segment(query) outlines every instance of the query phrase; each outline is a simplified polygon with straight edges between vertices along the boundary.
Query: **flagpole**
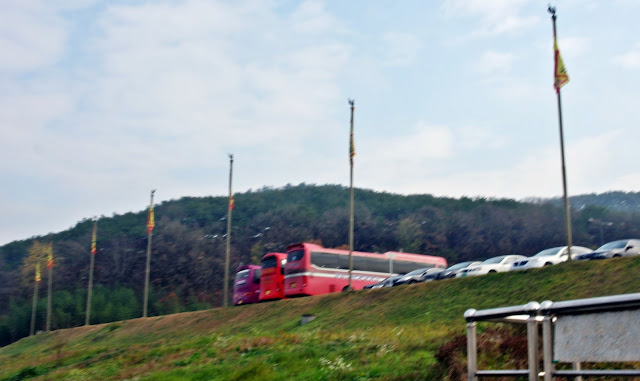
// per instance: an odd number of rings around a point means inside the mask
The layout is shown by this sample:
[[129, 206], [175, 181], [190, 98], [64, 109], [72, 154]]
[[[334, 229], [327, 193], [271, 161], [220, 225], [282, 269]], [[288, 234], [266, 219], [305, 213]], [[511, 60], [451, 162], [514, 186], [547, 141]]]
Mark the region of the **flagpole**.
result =
[[97, 226], [97, 218], [95, 218], [94, 223], [92, 235], [92, 239], [90, 255], [90, 269], [88, 285], [87, 301], [85, 321], [85, 325], [90, 325], [91, 304], [92, 300], [92, 288], [93, 282], [94, 266], [96, 250]]
[[151, 215], [153, 208], [153, 202], [155, 190], [151, 190], [148, 222], [147, 226], [148, 230], [148, 241], [147, 250], [146, 265], [145, 278], [144, 291], [143, 314], [143, 318], [146, 318], [148, 315], [148, 298], [149, 288], [150, 266], [151, 251], [152, 239], [152, 233], [154, 221], [150, 219], [155, 217]]
[[[564, 147], [562, 110], [561, 101], [561, 91], [560, 89], [562, 85], [558, 82], [557, 73], [554, 73], [554, 85], [557, 95], [557, 102], [559, 126], [560, 143], [561, 153], [561, 163], [563, 187], [563, 200], [565, 217], [565, 221], [567, 237], [567, 247], [568, 261], [572, 260], [571, 248], [572, 246], [572, 235], [570, 209], [567, 187], [566, 171]], [[555, 71], [557, 71], [559, 56], [555, 42], [557, 41], [556, 20], [556, 8], [549, 6], [548, 10], [551, 14], [553, 29], [554, 47], [555, 67]]]
[[352, 98], [348, 100], [350, 107], [350, 144], [349, 148], [350, 164], [350, 194], [349, 235], [349, 277], [348, 290], [352, 290], [352, 281], [353, 261], [354, 231], [354, 199], [353, 176], [353, 171], [354, 167], [353, 158], [355, 154], [354, 141], [354, 106], [355, 102]]
[[30, 330], [30, 336], [33, 336], [35, 333], [35, 329], [36, 313], [37, 305], [38, 293], [40, 278], [40, 264], [36, 263], [34, 293], [33, 297], [32, 310]]
[[230, 255], [231, 224], [232, 220], [233, 199], [232, 186], [233, 162], [233, 154], [229, 154], [230, 163], [229, 180], [229, 201], [227, 223], [226, 251], [225, 271], [224, 282], [223, 302], [223, 306], [226, 307], [228, 303], [228, 295], [229, 289], [228, 285], [229, 277]]
[[47, 267], [48, 269], [48, 292], [46, 324], [46, 332], [50, 332], [51, 326], [52, 301], [52, 287], [53, 259], [53, 255], [52, 240], [49, 247], [49, 255]]

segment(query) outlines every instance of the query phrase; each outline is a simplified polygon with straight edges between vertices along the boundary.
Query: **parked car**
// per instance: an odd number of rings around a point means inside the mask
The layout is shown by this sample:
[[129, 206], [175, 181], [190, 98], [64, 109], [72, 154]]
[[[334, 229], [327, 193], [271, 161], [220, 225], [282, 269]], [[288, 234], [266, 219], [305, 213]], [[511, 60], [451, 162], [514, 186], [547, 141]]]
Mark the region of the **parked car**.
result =
[[406, 284], [410, 284], [427, 281], [434, 280], [438, 273], [444, 271], [444, 269], [438, 268], [433, 268], [423, 268], [412, 271], [402, 276], [394, 281], [393, 286], [396, 286]]
[[525, 259], [527, 257], [520, 255], [515, 255], [507, 255], [490, 258], [478, 265], [470, 266], [460, 272], [456, 277], [472, 276], [483, 275], [488, 273], [503, 272], [511, 271], [512, 263]]
[[625, 256], [640, 255], [640, 239], [624, 239], [607, 243], [594, 251], [589, 253], [580, 255], [575, 258], [579, 260], [594, 259], [605, 259]]
[[[520, 261], [514, 262], [512, 270], [521, 270], [533, 268], [537, 268], [545, 266], [558, 264], [568, 260], [567, 250], [567, 246], [563, 246], [561, 247], [556, 247], [543, 250], [533, 256]], [[592, 252], [592, 250], [588, 248], [579, 246], [572, 246], [571, 249], [572, 259], [576, 259], [576, 256]]]
[[453, 265], [441, 272], [436, 275], [436, 280], [440, 280], [449, 278], [453, 278], [461, 271], [470, 266], [477, 265], [483, 263], [480, 261], [466, 261], [468, 262], [463, 262]]
[[392, 287], [394, 281], [404, 276], [404, 274], [400, 275], [391, 276], [380, 282], [364, 286], [363, 289], [375, 289], [385, 287]]

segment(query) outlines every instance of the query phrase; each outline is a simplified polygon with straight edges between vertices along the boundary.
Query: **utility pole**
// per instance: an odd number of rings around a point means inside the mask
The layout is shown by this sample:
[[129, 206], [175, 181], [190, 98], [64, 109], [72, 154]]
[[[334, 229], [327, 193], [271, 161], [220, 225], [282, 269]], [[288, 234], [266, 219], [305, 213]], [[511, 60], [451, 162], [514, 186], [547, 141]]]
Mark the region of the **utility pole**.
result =
[[30, 336], [33, 336], [35, 333], [35, 328], [36, 314], [38, 295], [39, 284], [41, 280], [40, 263], [36, 263], [35, 270], [35, 279], [34, 292], [32, 306], [32, 310], [30, 330]]
[[561, 58], [557, 44], [556, 19], [556, 11], [555, 7], [548, 6], [548, 10], [551, 15], [553, 27], [554, 51], [554, 88], [556, 89], [557, 97], [560, 142], [561, 154], [561, 163], [563, 187], [563, 199], [567, 237], [567, 245], [568, 261], [572, 260], [571, 248], [572, 246], [572, 235], [571, 224], [570, 207], [568, 197], [565, 160], [563, 130], [563, 123], [561, 101], [561, 87], [569, 81], [567, 73]]
[[229, 289], [228, 285], [229, 281], [230, 251], [231, 229], [232, 215], [232, 211], [234, 206], [234, 202], [232, 190], [233, 159], [233, 154], [229, 154], [230, 165], [229, 178], [229, 202], [227, 222], [226, 252], [225, 271], [224, 284], [223, 301], [223, 305], [225, 308], [228, 304], [228, 295]]
[[144, 292], [143, 313], [143, 317], [146, 318], [148, 313], [148, 298], [149, 288], [150, 266], [151, 251], [152, 239], [152, 231], [155, 225], [155, 220], [153, 206], [153, 202], [155, 190], [151, 190], [150, 200], [149, 213], [147, 225], [148, 233], [148, 242], [147, 249], [146, 268], [145, 277]]
[[349, 217], [350, 222], [349, 231], [349, 277], [348, 290], [352, 290], [352, 281], [353, 261], [354, 231], [354, 199], [353, 176], [355, 150], [354, 141], [354, 116], [355, 102], [352, 98], [348, 100], [350, 107], [350, 142], [349, 146], [350, 168], [350, 212]]
[[52, 303], [52, 285], [53, 263], [53, 250], [52, 241], [50, 241], [48, 249], [48, 259], [47, 263], [48, 275], [48, 290], [47, 305], [46, 328], [45, 327], [46, 332], [49, 332], [51, 328]]
[[92, 296], [92, 291], [93, 279], [95, 256], [96, 252], [97, 226], [97, 218], [95, 218], [93, 227], [91, 248], [90, 255], [90, 268], [88, 286], [87, 301], [85, 321], [85, 325], [90, 325], [90, 319]]

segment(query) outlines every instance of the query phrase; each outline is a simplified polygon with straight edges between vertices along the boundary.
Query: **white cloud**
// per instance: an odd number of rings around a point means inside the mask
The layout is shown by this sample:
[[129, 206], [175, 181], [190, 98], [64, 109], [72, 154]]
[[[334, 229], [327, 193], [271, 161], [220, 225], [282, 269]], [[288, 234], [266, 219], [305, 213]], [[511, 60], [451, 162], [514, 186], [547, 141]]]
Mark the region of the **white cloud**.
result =
[[[0, 242], [69, 227], [85, 216], [144, 209], [151, 188], [158, 188], [157, 200], [226, 193], [228, 174], [227, 153], [235, 153], [234, 190], [290, 183], [348, 183], [348, 97], [356, 97], [356, 185], [395, 192], [518, 197], [557, 195], [561, 193], [559, 154], [555, 141], [547, 147], [535, 145], [548, 137], [523, 141], [523, 131], [556, 122], [551, 76], [552, 42], [536, 33], [517, 33], [534, 21], [532, 9], [545, 13], [531, 0], [447, 0], [441, 3], [420, 3], [426, 18], [417, 22], [383, 16], [384, 2], [372, 2], [372, 12], [353, 12], [353, 4], [323, 2], [176, 0], [145, 2], [101, 2], [92, 7], [92, 0], [6, 0], [0, 18], [0, 195], [6, 202], [0, 208]], [[567, 99], [567, 114], [579, 128], [568, 138], [569, 193], [638, 188], [634, 163], [637, 117], [633, 107], [637, 96], [632, 86], [619, 93], [608, 87], [616, 81], [597, 84], [597, 76], [583, 84], [592, 88]], [[559, 44], [570, 74], [575, 55], [588, 64], [581, 70], [591, 70], [612, 56], [594, 54], [589, 35], [561, 38]], [[438, 59], [432, 62], [433, 70], [412, 70], [411, 66], [424, 54], [424, 35], [437, 42], [459, 33], [470, 36], [500, 35], [500, 39], [462, 41], [464, 46], [430, 45]], [[615, 52], [628, 52], [615, 58], [617, 64], [632, 68], [639, 66], [633, 30], [619, 22], [617, 32], [624, 41], [610, 41]], [[607, 29], [606, 18], [593, 18], [585, 27], [591, 31]], [[618, 135], [604, 134], [596, 123], [606, 119]], [[416, 3], [404, 5], [398, 11], [415, 9]], [[548, 53], [548, 61], [533, 57]], [[547, 23], [541, 33], [550, 33]], [[603, 115], [618, 115], [612, 121]], [[390, 65], [404, 70], [387, 70]]]
[[[411, 155], [416, 153], [410, 149], [405, 156], [388, 154], [387, 151], [396, 151], [386, 147], [376, 160], [368, 160], [361, 164], [365, 173], [369, 171], [380, 174], [375, 179], [369, 178], [366, 186], [376, 189], [394, 189], [401, 188], [403, 193], [428, 193], [451, 197], [471, 196], [494, 197], [504, 197], [522, 199], [533, 196], [540, 197], [550, 197], [562, 195], [562, 181], [559, 145], [555, 144], [523, 151], [522, 156], [509, 156], [492, 166], [484, 169], [475, 167], [472, 159], [482, 153], [469, 151], [476, 148], [460, 144], [460, 148], [456, 146], [455, 155], [468, 158], [468, 170], [442, 171], [437, 169], [446, 165], [442, 158], [433, 157], [432, 160], [422, 161], [419, 166], [406, 167], [411, 161]], [[612, 131], [596, 136], [586, 137], [568, 145], [566, 149], [568, 186], [570, 195], [607, 191], [613, 189], [637, 190], [637, 183], [633, 183], [640, 173], [609, 174], [608, 169], [615, 165], [616, 147], [621, 131]], [[406, 144], [417, 146], [412, 141]], [[515, 155], [512, 151], [507, 155]], [[449, 151], [454, 152], [450, 146]]]
[[67, 28], [68, 24], [58, 11], [70, 11], [88, 6], [92, 1], [80, 0], [73, 0], [52, 2], [44, 0], [8, 0], [2, 2], [2, 12], [0, 12], [0, 73], [25, 73], [54, 64], [61, 59], [66, 48], [66, 41], [69, 35]]
[[640, 43], [637, 43], [631, 50], [625, 53], [618, 55], [613, 58], [613, 62], [625, 68], [630, 69], [635, 69], [640, 68]]
[[369, 187], [375, 189], [402, 189], [402, 192], [413, 192], [416, 186], [425, 184], [423, 178], [434, 172], [434, 164], [441, 160], [448, 160], [454, 153], [455, 135], [449, 127], [429, 125], [423, 121], [419, 121], [406, 133], [397, 133], [393, 137], [366, 139], [362, 143], [356, 138], [356, 164], [358, 176], [358, 186]]
[[292, 15], [293, 27], [293, 31], [298, 33], [313, 34], [317, 34], [326, 33], [327, 31], [338, 32], [336, 31], [343, 32], [346, 30], [341, 23], [338, 22], [333, 15], [326, 11], [324, 3], [318, 0], [307, 0], [302, 3]]
[[[0, 178], [10, 183], [19, 172], [47, 184], [47, 192], [62, 197], [57, 206], [64, 207], [71, 202], [64, 196], [75, 194], [73, 209], [94, 208], [98, 198], [105, 213], [129, 211], [139, 205], [136, 196], [158, 187], [158, 201], [189, 195], [214, 194], [225, 189], [226, 152], [235, 152], [238, 163], [260, 162], [256, 166], [264, 169], [259, 176], [237, 176], [239, 188], [285, 183], [298, 178], [304, 182], [312, 162], [295, 159], [304, 153], [307, 140], [321, 130], [325, 135], [315, 139], [318, 149], [333, 143], [335, 99], [346, 99], [339, 88], [339, 79], [350, 57], [350, 47], [338, 38], [343, 32], [321, 3], [309, 2], [301, 4], [292, 14], [279, 14], [266, 2], [225, 3], [193, 0], [182, 2], [157, 2], [138, 5], [109, 5], [97, 15], [90, 33], [76, 44], [75, 58], [89, 62], [74, 72], [53, 72], [50, 67], [65, 54], [70, 24], [55, 10], [41, 10], [42, 14], [51, 14], [53, 30], [44, 33], [56, 38], [55, 49], [25, 66], [26, 58], [20, 58], [14, 66], [32, 69], [44, 67], [38, 78], [7, 77], [0, 96], [0, 121], [3, 125]], [[60, 211], [46, 230], [65, 229], [79, 216]], [[26, 13], [33, 25], [42, 22], [41, 13]], [[13, 199], [17, 190], [5, 188], [0, 194], [6, 199]], [[35, 203], [35, 195], [25, 194], [26, 204]], [[60, 74], [71, 82], [50, 80]], [[0, 40], [7, 37], [7, 30], [2, 30]], [[37, 43], [50, 44], [45, 37]], [[40, 218], [34, 209], [32, 219]]]
[[514, 31], [528, 27], [538, 22], [539, 18], [535, 16], [523, 17], [519, 15], [525, 6], [532, 2], [531, 0], [487, 0], [483, 1], [471, 0], [444, 0], [441, 7], [443, 12], [446, 17], [457, 18], [468, 16], [477, 17], [480, 19], [480, 27], [472, 34], [479, 35], [496, 35]]
[[454, 140], [454, 135], [449, 127], [441, 126], [431, 126], [423, 121], [421, 121], [414, 125], [409, 133], [404, 135], [397, 135], [374, 144], [376, 146], [385, 146], [384, 154], [380, 155], [386, 159], [401, 159], [416, 162], [421, 162], [426, 159], [445, 159], [451, 156]]

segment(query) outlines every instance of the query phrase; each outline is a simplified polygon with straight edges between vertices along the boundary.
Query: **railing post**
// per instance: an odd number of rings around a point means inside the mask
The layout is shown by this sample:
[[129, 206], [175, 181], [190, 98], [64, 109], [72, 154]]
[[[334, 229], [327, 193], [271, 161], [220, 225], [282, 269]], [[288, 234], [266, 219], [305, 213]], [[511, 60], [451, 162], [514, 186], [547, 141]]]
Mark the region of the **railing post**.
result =
[[538, 360], [538, 327], [535, 315], [531, 315], [527, 320], [527, 335], [528, 357], [528, 367], [529, 381], [538, 381], [538, 367], [539, 369]]
[[[581, 363], [579, 362], [573, 362], [572, 365], [572, 369], [578, 371], [582, 370], [581, 369]], [[574, 379], [574, 381], [583, 381], [583, 377], [581, 376], [576, 376]]]
[[478, 381], [478, 377], [476, 376], [477, 368], [477, 341], [476, 322], [467, 322], [467, 351], [468, 373], [468, 381]]
[[[552, 334], [553, 330], [552, 323], [552, 317], [548, 314], [544, 314], [542, 324], [543, 346], [543, 363], [544, 381], [551, 381], [555, 379], [553, 376], [554, 369], [553, 358], [553, 339]], [[541, 309], [543, 312], [551, 306], [552, 302], [550, 301], [544, 301], [541, 305]]]

